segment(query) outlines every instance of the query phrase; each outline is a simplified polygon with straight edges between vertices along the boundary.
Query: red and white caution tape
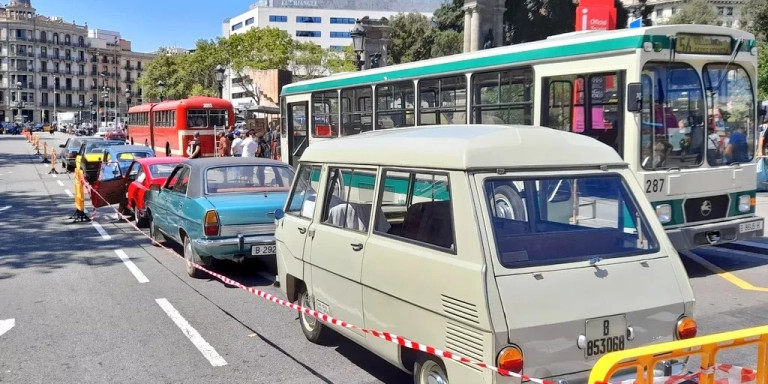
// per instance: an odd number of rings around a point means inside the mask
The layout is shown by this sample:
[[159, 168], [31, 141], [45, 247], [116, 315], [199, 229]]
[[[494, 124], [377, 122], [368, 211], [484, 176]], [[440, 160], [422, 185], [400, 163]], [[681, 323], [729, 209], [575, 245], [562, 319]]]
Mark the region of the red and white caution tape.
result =
[[[111, 206], [119, 217], [156, 245], [165, 250], [170, 254], [185, 261], [197, 269], [207, 273], [226, 284], [235, 286], [248, 292], [277, 304], [314, 317], [323, 322], [345, 328], [358, 330], [362, 332], [398, 345], [430, 354], [436, 356], [441, 357], [491, 370], [501, 375], [513, 377], [539, 384], [558, 384], [550, 380], [535, 378], [471, 359], [455, 353], [419, 343], [391, 333], [362, 328], [317, 311], [289, 302], [256, 288], [246, 286], [228, 277], [209, 270], [198, 264], [189, 262], [185, 258], [174, 251], [158, 242], [142, 230], [116, 208]], [[698, 377], [699, 373], [730, 372], [740, 370], [741, 376], [741, 381], [725, 381], [717, 380], [714, 384], [747, 384], [756, 379], [756, 371], [724, 364], [694, 373], [654, 379], [654, 384], [660, 383], [667, 384], [680, 384], [687, 380]], [[89, 193], [95, 193], [101, 198], [105, 200], [83, 177], [82, 182]], [[634, 384], [636, 380], [626, 380], [615, 384]]]

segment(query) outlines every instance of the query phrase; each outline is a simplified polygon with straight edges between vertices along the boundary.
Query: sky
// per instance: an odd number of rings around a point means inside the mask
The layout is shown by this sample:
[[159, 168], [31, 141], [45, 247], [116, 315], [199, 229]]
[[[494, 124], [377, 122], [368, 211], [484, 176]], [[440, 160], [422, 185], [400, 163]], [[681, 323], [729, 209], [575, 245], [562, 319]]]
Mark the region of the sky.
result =
[[[125, 1], [105, 0], [31, 0], [32, 5], [38, 14], [50, 17], [62, 17], [65, 22], [75, 22], [79, 25], [87, 23], [89, 29], [102, 29], [120, 32], [122, 38], [131, 41], [133, 51], [144, 52], [152, 52], [161, 47], [194, 48], [196, 41], [200, 39], [213, 39], [221, 34], [223, 20], [245, 12], [255, 0], [129, 0]], [[4, 4], [9, 0], [0, 0]]]

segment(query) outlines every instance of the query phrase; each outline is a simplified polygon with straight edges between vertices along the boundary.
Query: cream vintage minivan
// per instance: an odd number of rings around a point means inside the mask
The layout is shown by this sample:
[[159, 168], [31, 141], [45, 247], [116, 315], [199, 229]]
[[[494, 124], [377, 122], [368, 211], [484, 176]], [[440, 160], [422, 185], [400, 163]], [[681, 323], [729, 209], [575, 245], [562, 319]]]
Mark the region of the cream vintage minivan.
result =
[[[585, 382], [592, 365], [601, 356], [612, 351], [695, 336], [694, 299], [684, 266], [628, 167], [611, 147], [585, 136], [538, 126], [450, 125], [381, 130], [312, 144], [303, 153], [285, 210], [276, 212], [277, 263], [280, 286], [289, 299], [360, 327], [394, 333], [403, 337], [529, 376], [571, 384]], [[512, 383], [520, 381], [491, 371], [411, 350], [353, 329], [333, 329], [415, 376], [415, 383]], [[302, 331], [309, 340], [317, 343], [332, 329], [307, 315], [299, 317]], [[680, 362], [666, 362], [657, 370], [660, 376], [684, 364]]]

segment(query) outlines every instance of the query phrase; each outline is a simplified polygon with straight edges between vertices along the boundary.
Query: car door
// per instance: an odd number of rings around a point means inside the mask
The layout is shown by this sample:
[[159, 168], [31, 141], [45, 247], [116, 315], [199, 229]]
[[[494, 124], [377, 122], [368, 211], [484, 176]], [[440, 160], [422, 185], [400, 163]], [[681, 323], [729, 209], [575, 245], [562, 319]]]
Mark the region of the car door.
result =
[[[354, 324], [364, 324], [361, 278], [363, 259], [370, 226], [376, 173], [376, 168], [328, 167], [325, 180], [320, 220], [314, 220], [310, 226], [308, 233], [311, 252], [312, 293], [316, 309]], [[358, 330], [342, 329], [340, 331], [361, 342], [365, 341], [365, 334]]]
[[185, 224], [186, 220], [184, 207], [187, 199], [186, 194], [189, 182], [191, 170], [189, 166], [184, 165], [179, 172], [175, 183], [172, 190], [166, 196], [166, 205], [168, 212], [167, 234], [174, 238], [177, 242], [181, 242], [179, 228], [183, 229], [187, 232]]
[[93, 189], [94, 193], [91, 193], [92, 207], [97, 208], [109, 205], [120, 203], [125, 195], [125, 183], [118, 163], [114, 162], [105, 162], [99, 167], [97, 177], [93, 184]]
[[169, 218], [170, 212], [169, 203], [170, 195], [172, 195], [174, 186], [184, 168], [183, 166], [179, 165], [174, 170], [166, 181], [163, 186], [152, 195], [151, 205], [148, 207], [151, 211], [152, 220], [159, 229], [164, 232], [169, 232]]

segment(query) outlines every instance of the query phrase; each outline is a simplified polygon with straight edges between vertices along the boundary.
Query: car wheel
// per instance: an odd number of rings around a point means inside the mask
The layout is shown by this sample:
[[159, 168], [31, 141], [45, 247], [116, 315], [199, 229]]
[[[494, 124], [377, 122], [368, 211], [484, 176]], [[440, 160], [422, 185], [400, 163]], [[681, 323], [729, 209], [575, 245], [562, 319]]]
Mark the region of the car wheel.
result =
[[518, 191], [512, 187], [505, 184], [494, 189], [494, 197], [493, 206], [495, 210], [495, 216], [506, 219], [523, 221], [526, 220], [525, 207], [524, 203]]
[[136, 226], [140, 228], [145, 227], [147, 224], [147, 217], [142, 217], [138, 214], [138, 210], [134, 202], [133, 209], [133, 221]]
[[447, 384], [449, 383], [445, 368], [440, 360], [433, 356], [422, 356], [414, 365], [413, 375], [414, 379], [414, 384]]
[[164, 235], [161, 234], [156, 225], [152, 219], [151, 214], [149, 216], [150, 237], [154, 240], [153, 245], [158, 246], [160, 245], [157, 243], [161, 243], [166, 240], [165, 239]]
[[[302, 331], [307, 339], [311, 342], [319, 344], [321, 343], [326, 332], [324, 332], [324, 325], [312, 315], [301, 312], [300, 315], [300, 323]], [[314, 305], [307, 291], [306, 287], [302, 286], [299, 295], [298, 301], [300, 306], [307, 308], [314, 309]]]
[[198, 256], [197, 256], [192, 247], [188, 236], [184, 236], [184, 257], [187, 262], [186, 266], [186, 270], [189, 276], [195, 278], [199, 278], [203, 277], [204, 272], [194, 267], [192, 263], [201, 264], [203, 263]]

